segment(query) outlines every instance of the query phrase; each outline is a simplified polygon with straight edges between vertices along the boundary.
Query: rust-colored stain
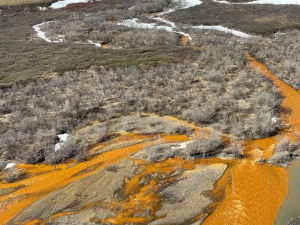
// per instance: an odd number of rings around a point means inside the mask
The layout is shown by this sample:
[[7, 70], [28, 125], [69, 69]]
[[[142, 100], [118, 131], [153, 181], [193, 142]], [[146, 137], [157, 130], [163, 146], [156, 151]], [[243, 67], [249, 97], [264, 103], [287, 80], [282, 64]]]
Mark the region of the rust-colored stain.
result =
[[184, 34], [180, 39], [181, 42], [183, 46], [186, 46], [189, 41], [189, 37], [188, 36], [184, 36]]
[[[37, 176], [32, 177], [12, 184], [0, 184], [0, 189], [8, 189], [24, 185], [24, 187], [10, 194], [4, 196], [0, 196], [1, 208], [0, 206], [1, 224], [4, 224], [12, 218], [24, 208], [32, 203], [45, 196], [63, 187], [92, 173], [100, 170], [119, 161], [136, 152], [146, 147], [146, 143], [141, 143], [135, 145], [106, 152], [90, 159], [86, 162], [83, 162], [66, 169], [69, 164], [60, 165], [59, 169]], [[156, 138], [160, 137], [162, 142], [186, 141], [190, 139], [185, 135], [155, 135], [152, 142], [154, 144]], [[28, 165], [30, 171], [49, 171], [49, 166], [42, 165]], [[104, 162], [97, 169], [89, 172], [77, 174], [80, 172], [92, 166], [99, 164], [100, 162]], [[26, 165], [21, 167], [26, 169]]]
[[[122, 191], [115, 197], [106, 202], [106, 207], [117, 213], [115, 217], [106, 219], [105, 222], [113, 224], [146, 223], [158, 219], [155, 214], [161, 207], [161, 196], [157, 193], [175, 180], [173, 174], [178, 169], [191, 170], [198, 165], [224, 164], [228, 166], [222, 177], [215, 185], [215, 189], [208, 193], [215, 201], [205, 212], [190, 220], [194, 222], [203, 217], [208, 211], [209, 215], [204, 221], [203, 225], [228, 225], [273, 224], [277, 216], [277, 212], [288, 193], [288, 174], [284, 168], [266, 163], [259, 163], [258, 159], [267, 159], [272, 156], [273, 150], [278, 142], [276, 136], [258, 140], [248, 140], [244, 142], [244, 152], [247, 157], [243, 159], [227, 160], [215, 159], [185, 160], [178, 158], [167, 159], [156, 163], [152, 163], [142, 160], [133, 160], [140, 167], [141, 172], [134, 175], [132, 179], [125, 181]], [[160, 142], [182, 142], [191, 139], [185, 135], [156, 135], [124, 134], [107, 143], [100, 144], [91, 150], [95, 152], [108, 145], [118, 144], [130, 140], [143, 142], [103, 153], [88, 160], [68, 168], [71, 163], [59, 165], [55, 171], [52, 166], [40, 165], [17, 165], [22, 169], [35, 176], [12, 184], [0, 184], [0, 189], [9, 189], [23, 185], [25, 186], [8, 195], [0, 196], [1, 208], [0, 207], [1, 223], [4, 224], [12, 218], [24, 208], [35, 201], [61, 188], [94, 172], [113, 164], [146, 147], [146, 142], [151, 145], [160, 144], [155, 141], [160, 137]], [[297, 102], [300, 98], [300, 93], [296, 91], [277, 78], [262, 64], [257, 62], [246, 52], [249, 66], [274, 81], [282, 95], [285, 97], [282, 103], [282, 107], [291, 109], [291, 113], [283, 122], [291, 125], [292, 129], [282, 131], [279, 135], [288, 137], [294, 141], [296, 140], [296, 133], [300, 128], [298, 121], [300, 113], [300, 106]], [[172, 122], [178, 122], [193, 129], [195, 137], [199, 136], [209, 136], [212, 130], [208, 128], [200, 128], [194, 124], [182, 121], [174, 117], [165, 117]], [[94, 165], [99, 165], [98, 169], [82, 173], [78, 173]], [[223, 135], [221, 140], [230, 142], [230, 135]], [[43, 224], [43, 221], [33, 220], [26, 224]], [[52, 216], [49, 220], [65, 214], [61, 213]], [[94, 205], [88, 205], [74, 214], [93, 206]], [[147, 177], [148, 182], [140, 182]]]

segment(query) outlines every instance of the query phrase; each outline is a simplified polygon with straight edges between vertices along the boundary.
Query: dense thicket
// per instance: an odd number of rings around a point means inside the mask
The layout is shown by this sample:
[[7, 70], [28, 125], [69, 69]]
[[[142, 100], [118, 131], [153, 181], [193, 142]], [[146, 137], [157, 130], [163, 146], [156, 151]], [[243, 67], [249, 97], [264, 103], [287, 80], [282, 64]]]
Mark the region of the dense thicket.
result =
[[[174, 115], [203, 126], [211, 126], [225, 133], [231, 133], [239, 137], [258, 138], [269, 136], [277, 130], [278, 124], [272, 122], [272, 117], [279, 117], [279, 106], [281, 98], [275, 86], [271, 81], [245, 66], [244, 54], [238, 46], [231, 45], [226, 47], [215, 46], [209, 50], [203, 50], [183, 49], [181, 54], [186, 54], [185, 51], [194, 52], [180, 64], [163, 65], [155, 67], [131, 67], [112, 69], [102, 68], [79, 72], [73, 71], [67, 72], [62, 76], [56, 77], [49, 80], [41, 80], [24, 85], [14, 85], [10, 88], [0, 92], [1, 99], [0, 104], [0, 142], [1, 160], [17, 160], [32, 163], [44, 160], [53, 153], [57, 134], [65, 132], [71, 132], [76, 125], [88, 120], [88, 114], [94, 114], [101, 121], [126, 115], [132, 112], [152, 112], [162, 115]], [[63, 160], [78, 154], [78, 148], [70, 144], [65, 147], [66, 152], [62, 151], [58, 154], [67, 154], [59, 159]]]

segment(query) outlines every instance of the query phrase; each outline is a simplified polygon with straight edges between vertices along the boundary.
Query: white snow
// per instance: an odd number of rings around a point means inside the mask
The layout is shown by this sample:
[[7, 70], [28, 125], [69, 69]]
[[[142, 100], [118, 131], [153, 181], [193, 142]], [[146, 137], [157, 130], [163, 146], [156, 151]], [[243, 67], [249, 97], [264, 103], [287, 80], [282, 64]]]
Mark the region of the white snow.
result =
[[66, 142], [66, 141], [69, 136], [69, 134], [66, 133], [58, 135], [59, 141], [62, 142]]
[[137, 22], [138, 19], [136, 18], [131, 19], [123, 20], [122, 22], [118, 22], [117, 25], [120, 25], [133, 28], [151, 29], [154, 29], [156, 25], [155, 23], [143, 23]]
[[[90, 0], [60, 0], [62, 1], [58, 1], [54, 3], [49, 7], [53, 9], [58, 9], [63, 8], [70, 4], [81, 3], [86, 3], [92, 1]], [[102, 0], [98, 0], [96, 1], [100, 1]]]
[[58, 151], [67, 140], [67, 138], [70, 136], [66, 133], [58, 135], [59, 141], [59, 142], [55, 144], [55, 152]]
[[276, 117], [272, 117], [271, 119], [272, 123], [276, 123], [277, 122], [277, 118]]
[[247, 4], [267, 4], [282, 5], [291, 4], [296, 5], [300, 5], [300, 1], [298, 0], [257, 0], [259, 1], [255, 1], [246, 3]]
[[176, 2], [181, 2], [182, 6], [181, 8], [180, 6], [180, 9], [184, 9], [196, 6], [201, 4], [203, 3], [199, 0], [184, 0], [182, 1], [178, 1]]
[[50, 40], [47, 36], [46, 38], [46, 34], [45, 32], [41, 30], [41, 26], [45, 24], [48, 24], [54, 21], [48, 21], [50, 22], [46, 22], [39, 24], [33, 26], [33, 27], [36, 32], [38, 37], [46, 41], [47, 42], [54, 43], [58, 43], [63, 41], [64, 35], [59, 35], [57, 36], [59, 40], [53, 40], [55, 41]]
[[41, 11], [47, 11], [49, 9], [46, 7], [39, 7], [37, 8]]
[[296, 5], [300, 5], [300, 0], [259, 0], [243, 3], [233, 3], [223, 0], [222, 1], [212, 0], [215, 2], [225, 4], [267, 4], [282, 5], [286, 5], [291, 4]]
[[180, 34], [184, 36], [186, 36], [190, 39], [188, 40], [192, 40], [192, 38], [189, 34], [182, 32], [178, 32], [176, 33]]
[[184, 142], [180, 144], [181, 145], [174, 147], [170, 147], [173, 149], [182, 149], [186, 148], [188, 144], [192, 142], [193, 141], [186, 141], [188, 142]]
[[173, 28], [176, 28], [176, 26], [174, 22], [171, 22], [162, 18], [158, 17], [155, 18], [153, 17], [154, 18], [150, 17], [151, 19], [159, 21], [169, 25]]
[[170, 9], [164, 12], [157, 14], [158, 16], [170, 13], [181, 9], [185, 9], [196, 6], [201, 4], [203, 3], [199, 0], [174, 0], [175, 3], [180, 3], [181, 5], [181, 6], [174, 9]]
[[138, 19], [136, 18], [131, 19], [123, 20], [122, 22], [118, 22], [117, 25], [120, 25], [129, 27], [133, 28], [150, 29], [161, 29], [166, 30], [170, 32], [173, 32], [173, 28], [168, 26], [157, 26], [156, 23], [145, 23], [137, 22]]
[[16, 166], [16, 163], [8, 163], [5, 167], [4, 169], [7, 169], [12, 168]]
[[246, 38], [254, 37], [250, 35], [242, 32], [240, 31], [235, 30], [220, 26], [205, 26], [201, 25], [199, 26], [193, 26], [190, 28], [200, 29], [204, 29], [215, 30], [227, 33], [230, 33], [236, 36], [237, 36], [241, 37]]
[[51, 21], [47, 22], [46, 22], [39, 24], [33, 26], [33, 27], [36, 32], [38, 37], [46, 41], [47, 42], [52, 42], [48, 37], [47, 39], [45, 32], [41, 31], [41, 28], [40, 27], [45, 24], [51, 23]]
[[137, 22], [138, 19], [136, 18], [124, 20], [122, 22], [118, 22], [117, 25], [120, 25], [129, 27], [133, 28], [150, 29], [160, 29], [165, 30], [169, 32], [175, 32], [185, 36], [188, 36], [191, 41], [192, 39], [189, 34], [187, 34], [183, 32], [179, 32], [175, 31], [176, 27], [175, 23], [165, 20], [162, 18], [155, 18], [149, 17], [152, 19], [160, 21], [169, 25], [171, 26], [159, 26], [155, 24], [157, 23], [145, 23]]
[[101, 43], [96, 43], [90, 40], [88, 40], [88, 43], [95, 45], [97, 47], [101, 47], [102, 46]]

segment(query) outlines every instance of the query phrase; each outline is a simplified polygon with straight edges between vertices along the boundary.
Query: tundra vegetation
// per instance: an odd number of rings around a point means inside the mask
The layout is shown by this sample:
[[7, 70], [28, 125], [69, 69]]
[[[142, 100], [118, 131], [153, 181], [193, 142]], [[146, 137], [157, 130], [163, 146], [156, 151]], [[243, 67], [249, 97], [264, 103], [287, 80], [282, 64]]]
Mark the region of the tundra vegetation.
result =
[[[161, 0], [153, 2], [127, 1], [105, 1], [95, 2], [83, 6], [85, 12], [74, 6], [55, 11], [37, 12], [36, 5], [9, 7], [4, 7], [5, 12], [1, 16], [1, 31], [7, 35], [0, 35], [3, 60], [0, 63], [0, 153], [0, 159], [6, 163], [12, 160], [30, 163], [44, 162], [52, 164], [66, 161], [73, 156], [79, 161], [85, 160], [88, 155], [87, 149], [93, 144], [89, 142], [89, 131], [79, 144], [75, 129], [94, 120], [102, 122], [126, 116], [133, 112], [146, 113], [155, 113], [159, 115], [172, 115], [204, 127], [208, 126], [224, 134], [231, 134], [240, 139], [258, 139], [276, 134], [281, 127], [279, 120], [272, 119], [280, 117], [282, 98], [273, 82], [247, 67], [242, 47], [248, 46], [251, 53], [262, 60], [274, 58], [286, 67], [274, 66], [273, 70], [281, 70], [279, 76], [286, 80], [290, 78], [285, 69], [297, 76], [297, 64], [291, 56], [287, 62], [282, 62], [290, 50], [297, 51], [297, 31], [289, 31], [283, 39], [281, 35], [274, 36], [270, 45], [262, 38], [255, 38], [243, 41], [231, 35], [218, 32], [186, 28], [185, 24], [196, 24], [196, 20], [205, 25], [219, 24], [251, 33], [269, 34], [275, 30], [291, 27], [285, 23], [270, 28], [260, 20], [251, 25], [237, 19], [233, 22], [223, 18], [232, 9], [240, 16], [249, 9], [260, 15], [261, 10], [255, 10], [256, 5], [242, 6], [237, 11], [236, 6], [206, 1], [200, 6], [177, 11], [177, 15], [170, 13], [167, 18], [178, 23], [180, 28], [191, 35], [193, 39], [187, 47], [182, 46], [179, 34], [162, 30], [149, 30], [129, 28], [116, 24], [125, 19], [137, 18], [143, 22], [154, 23], [147, 15], [165, 10], [174, 2]], [[215, 138], [211, 140], [200, 140], [189, 146], [182, 157], [208, 157], [224, 147]], [[55, 41], [63, 36], [63, 43], [48, 43], [37, 38], [31, 26], [43, 21], [53, 21], [40, 27], [51, 40]], [[74, 134], [54, 155], [54, 146], [57, 141], [55, 136], [65, 132]], [[290, 17], [293, 26], [297, 27], [299, 22], [295, 14], [299, 6], [281, 6], [290, 13], [285, 15]], [[111, 136], [106, 127], [101, 127], [95, 142], [100, 142]], [[240, 156], [240, 151], [234, 146], [228, 146], [227, 151], [234, 156]], [[107, 48], [96, 48], [86, 43], [90, 40], [107, 46]], [[276, 22], [281, 14], [276, 6], [268, 5], [266, 9], [277, 13]], [[221, 12], [216, 19], [208, 23], [210, 11]], [[290, 79], [296, 83], [290, 85], [297, 87], [297, 79]], [[210, 46], [206, 49], [192, 48]], [[280, 46], [285, 46], [285, 50], [280, 51]], [[126, 130], [132, 130], [129, 123]], [[202, 12], [194, 16], [197, 10]], [[200, 145], [204, 152], [199, 152]], [[263, 29], [257, 28], [258, 23]], [[228, 22], [219, 23], [220, 20]]]

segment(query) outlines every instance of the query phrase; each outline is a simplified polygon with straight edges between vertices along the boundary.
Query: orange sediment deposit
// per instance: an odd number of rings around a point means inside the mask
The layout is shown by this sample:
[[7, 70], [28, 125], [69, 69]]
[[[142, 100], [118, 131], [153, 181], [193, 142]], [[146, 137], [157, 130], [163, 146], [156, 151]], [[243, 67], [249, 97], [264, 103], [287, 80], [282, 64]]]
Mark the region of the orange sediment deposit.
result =
[[[85, 162], [80, 163], [66, 169], [69, 164], [59, 165], [59, 169], [23, 180], [12, 184], [0, 184], [0, 189], [8, 189], [24, 185], [23, 187], [10, 194], [4, 196], [0, 196], [0, 201], [1, 205], [0, 210], [1, 220], [0, 224], [4, 224], [12, 218], [24, 208], [32, 203], [61, 188], [92, 173], [105, 168], [113, 164], [146, 147], [145, 142], [131, 146], [117, 149], [102, 154], [92, 158]], [[185, 141], [189, 139], [186, 135], [155, 135], [151, 144], [154, 144], [156, 138], [160, 137], [162, 143], [167, 142]], [[28, 169], [34, 172], [39, 171], [49, 171], [51, 167], [43, 165], [35, 165], [36, 167], [30, 165]], [[96, 169], [83, 173], [79, 173], [95, 165], [99, 165]], [[26, 169], [26, 166], [20, 166]]]
[[[142, 172], [136, 175], [126, 183], [121, 194], [121, 198], [119, 201], [118, 197], [112, 199], [108, 204], [109, 208], [117, 213], [116, 217], [105, 220], [105, 222], [109, 222], [113, 224], [143, 223], [149, 222], [159, 218], [155, 215], [161, 205], [161, 196], [157, 193], [175, 180], [176, 171], [181, 169], [186, 170], [191, 170], [197, 165], [201, 163], [205, 164], [210, 163], [209, 160], [197, 160], [193, 161], [189, 160], [184, 160], [180, 158], [172, 158], [156, 163], [149, 163], [144, 162], [144, 166], [141, 166]], [[219, 162], [221, 160], [215, 160]]]
[[184, 34], [180, 39], [180, 40], [184, 47], [185, 46], [186, 46], [189, 41], [189, 37], [188, 36], [184, 36]]
[[215, 190], [210, 194], [217, 197], [221, 195], [225, 198], [218, 203], [212, 214], [205, 219], [203, 223], [205, 225], [229, 224], [234, 225], [260, 224], [269, 225], [274, 224], [280, 206], [288, 193], [288, 174], [284, 168], [268, 164], [257, 163], [249, 159], [245, 159], [241, 160], [233, 160], [232, 164], [228, 168], [221, 179], [217, 182]]

